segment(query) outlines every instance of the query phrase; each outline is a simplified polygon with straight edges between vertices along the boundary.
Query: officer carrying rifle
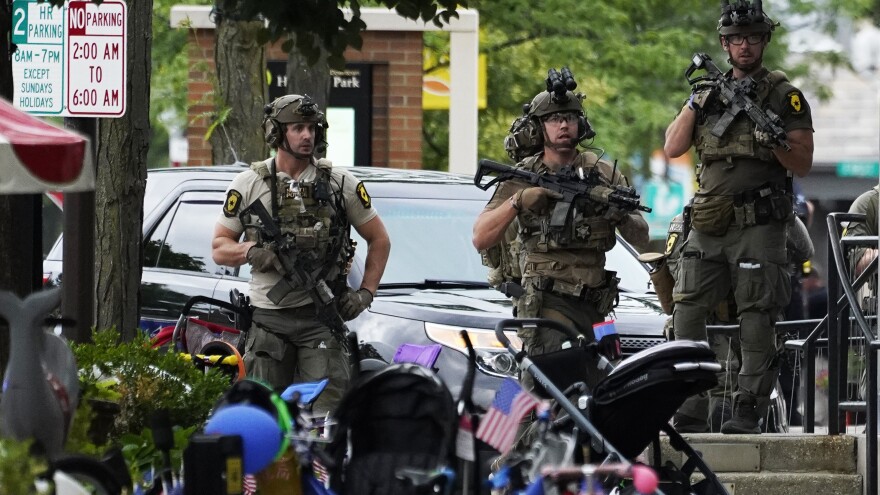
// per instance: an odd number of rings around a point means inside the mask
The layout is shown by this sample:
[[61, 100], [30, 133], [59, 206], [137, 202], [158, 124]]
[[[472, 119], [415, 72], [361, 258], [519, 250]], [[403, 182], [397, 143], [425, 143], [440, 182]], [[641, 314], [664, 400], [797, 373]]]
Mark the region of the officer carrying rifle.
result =
[[[813, 149], [811, 111], [801, 92], [780, 72], [763, 68], [763, 53], [777, 24], [765, 14], [761, 1], [724, 1], [718, 25], [719, 39], [733, 69], [722, 75], [707, 56], [697, 53], [685, 75], [694, 86], [690, 97], [666, 132], [665, 153], [670, 157], [678, 157], [694, 146], [702, 164], [698, 171], [698, 190], [693, 201], [690, 232], [683, 247], [674, 292], [673, 327], [676, 339], [706, 340], [706, 317], [733, 290], [740, 332], [742, 360], [732, 418], [721, 425], [722, 433], [760, 433], [757, 403], [768, 400], [778, 372], [778, 344], [773, 327], [791, 294], [787, 264], [786, 240], [793, 218], [791, 174], [803, 177], [811, 170]], [[690, 78], [698, 69], [707, 71], [705, 77]]]
[[[267, 144], [278, 153], [273, 157], [253, 164], [234, 178], [227, 191], [226, 201], [216, 223], [212, 245], [212, 257], [217, 264], [234, 267], [249, 263], [251, 270], [249, 294], [254, 309], [243, 358], [248, 376], [263, 380], [273, 387], [285, 387], [295, 382], [309, 382], [330, 378], [329, 384], [313, 406], [313, 412], [320, 415], [333, 411], [349, 383], [349, 363], [344, 347], [345, 321], [355, 318], [370, 305], [386, 265], [390, 249], [390, 239], [365, 187], [343, 168], [333, 167], [328, 160], [314, 157], [326, 147], [327, 123], [323, 114], [308, 95], [285, 95], [266, 105], [263, 129]], [[363, 280], [357, 290], [348, 287], [346, 277], [354, 251], [351, 226], [368, 242]]]
[[[638, 196], [615, 166], [593, 151], [578, 151], [578, 145], [595, 135], [582, 106], [583, 94], [574, 92], [577, 85], [570, 71], [549, 69], [546, 89], [525, 106], [523, 115], [515, 120], [506, 142], [509, 155], [519, 162], [512, 168], [484, 160], [475, 179], [479, 186], [484, 175], [497, 179], [482, 187], [497, 184], [494, 195], [473, 226], [473, 244], [482, 254], [494, 277], [489, 281], [515, 299], [515, 315], [519, 318], [547, 318], [559, 321], [576, 329], [590, 341], [595, 339], [593, 324], [603, 323], [615, 304], [619, 279], [614, 272], [605, 270], [605, 255], [616, 243], [615, 228], [633, 245], [644, 247], [648, 241], [648, 226], [640, 211]], [[525, 328], [518, 332], [531, 356], [560, 350], [566, 338], [562, 333], [546, 328]], [[620, 357], [620, 341], [614, 334], [599, 340], [599, 350], [611, 361]], [[526, 389], [533, 388], [532, 377], [522, 376]]]

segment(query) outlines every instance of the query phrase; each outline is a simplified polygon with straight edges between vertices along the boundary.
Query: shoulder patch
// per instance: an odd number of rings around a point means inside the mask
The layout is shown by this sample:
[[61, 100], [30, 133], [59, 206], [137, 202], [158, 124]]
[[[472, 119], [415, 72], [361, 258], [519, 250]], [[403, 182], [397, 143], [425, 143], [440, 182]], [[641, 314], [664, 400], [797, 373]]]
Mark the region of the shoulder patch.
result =
[[791, 107], [792, 111], [792, 115], [798, 115], [804, 112], [805, 110], [803, 102], [803, 97], [800, 91], [794, 90], [796, 91], [791, 91], [786, 94], [786, 100], [787, 104]]
[[364, 182], [359, 182], [356, 187], [356, 191], [358, 195], [358, 198], [365, 209], [369, 209], [371, 206], [371, 199], [363, 183]]
[[666, 249], [664, 255], [668, 256], [672, 254], [677, 243], [679, 234], [674, 232], [669, 234], [666, 243]]
[[227, 197], [223, 208], [223, 212], [225, 216], [231, 218], [236, 216], [241, 205], [242, 195], [236, 190], [232, 189], [227, 193]]
[[683, 231], [683, 222], [681, 222], [673, 221], [670, 225], [668, 229], [669, 234], [670, 233], [682, 233]]

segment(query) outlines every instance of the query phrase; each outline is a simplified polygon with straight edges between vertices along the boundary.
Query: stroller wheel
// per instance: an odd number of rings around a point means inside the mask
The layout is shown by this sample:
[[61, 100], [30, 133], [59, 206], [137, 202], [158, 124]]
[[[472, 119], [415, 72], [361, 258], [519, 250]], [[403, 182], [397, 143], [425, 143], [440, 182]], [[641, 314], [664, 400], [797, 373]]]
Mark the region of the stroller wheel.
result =
[[763, 423], [761, 428], [763, 433], [785, 433], [789, 432], [788, 415], [787, 407], [778, 379], [772, 392], [766, 408], [762, 415]]

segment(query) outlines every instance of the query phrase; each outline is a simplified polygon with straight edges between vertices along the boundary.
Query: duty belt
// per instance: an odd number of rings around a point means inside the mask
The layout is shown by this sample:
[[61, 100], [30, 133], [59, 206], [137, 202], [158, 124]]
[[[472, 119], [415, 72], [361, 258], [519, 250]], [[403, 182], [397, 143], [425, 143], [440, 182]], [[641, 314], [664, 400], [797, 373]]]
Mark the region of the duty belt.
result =
[[732, 195], [734, 206], [734, 224], [740, 227], [768, 224], [771, 220], [786, 221], [793, 213], [791, 198], [782, 186], [766, 185], [754, 190]]
[[569, 284], [549, 277], [540, 277], [534, 281], [536, 289], [544, 291], [548, 291], [558, 295], [569, 297], [584, 301], [595, 301], [602, 297], [602, 291], [607, 287], [584, 287], [580, 285]]

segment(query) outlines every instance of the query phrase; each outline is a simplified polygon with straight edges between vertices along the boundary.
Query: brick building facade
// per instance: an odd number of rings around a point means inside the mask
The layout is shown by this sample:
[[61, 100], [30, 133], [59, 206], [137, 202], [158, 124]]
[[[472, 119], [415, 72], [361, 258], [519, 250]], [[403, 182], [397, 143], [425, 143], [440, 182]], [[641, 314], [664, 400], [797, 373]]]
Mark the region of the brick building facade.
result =
[[[370, 161], [370, 165], [399, 168], [422, 168], [422, 37], [424, 31], [445, 31], [450, 34], [449, 107], [449, 151], [449, 171], [473, 174], [477, 162], [479, 14], [473, 9], [459, 9], [457, 16], [442, 26], [403, 18], [391, 9], [364, 7], [359, 10], [368, 30], [362, 33], [363, 41], [362, 50], [346, 50], [345, 55], [347, 62], [360, 65], [369, 64], [372, 89], [369, 120], [369, 151], [364, 146], [361, 161]], [[199, 103], [206, 92], [212, 91], [214, 58], [214, 25], [210, 18], [211, 5], [174, 5], [171, 10], [171, 25], [188, 28], [191, 42], [190, 46], [189, 121], [200, 114], [210, 114], [214, 109]], [[190, 165], [210, 164], [210, 151], [203, 139], [209, 125], [204, 119], [196, 119], [187, 131]], [[275, 46], [267, 48], [266, 62], [288, 59], [286, 55]]]

